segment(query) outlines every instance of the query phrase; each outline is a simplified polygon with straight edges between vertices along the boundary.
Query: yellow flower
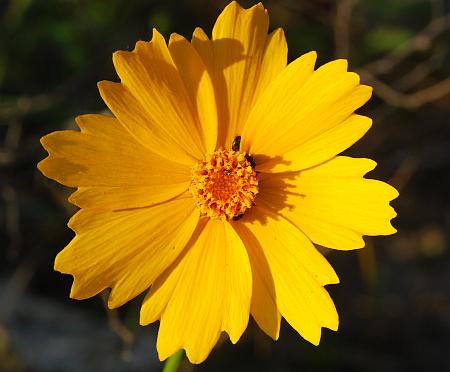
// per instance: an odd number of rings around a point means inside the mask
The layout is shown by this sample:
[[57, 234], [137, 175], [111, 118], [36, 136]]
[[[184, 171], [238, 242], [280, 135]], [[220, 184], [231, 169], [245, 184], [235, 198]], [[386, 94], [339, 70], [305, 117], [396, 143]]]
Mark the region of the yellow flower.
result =
[[245, 10], [232, 1], [217, 19], [210, 39], [200, 27], [195, 30], [191, 42], [176, 34], [171, 35], [168, 45], [156, 29], [150, 42], [139, 41], [132, 52], [115, 52], [113, 61], [121, 82], [99, 82], [100, 94], [114, 116], [84, 115], [76, 118], [80, 131], [59, 131], [43, 137], [41, 142], [50, 155], [38, 165], [43, 174], [67, 186], [78, 188], [68, 199], [80, 208], [68, 224], [77, 235], [56, 258], [55, 269], [74, 276], [71, 297], [78, 299], [89, 298], [110, 287], [109, 306], [115, 309], [148, 289], [141, 309], [140, 322], [142, 326], [160, 320], [157, 347], [161, 361], [183, 347], [192, 363], [200, 363], [206, 358], [224, 330], [235, 344], [246, 329], [250, 313], [261, 329], [274, 339], [278, 339], [281, 316], [306, 340], [318, 345], [322, 327], [338, 329], [338, 316], [334, 305], [324, 286], [340, 281], [333, 269], [312, 243], [340, 250], [364, 247], [363, 235], [387, 235], [396, 232], [389, 222], [396, 215], [389, 203], [399, 193], [386, 183], [362, 177], [377, 164], [369, 159], [336, 156], [364, 135], [371, 125], [371, 119], [353, 112], [370, 99], [372, 88], [360, 84], [359, 75], [347, 71], [347, 61], [338, 59], [314, 70], [316, 52], [309, 52], [287, 65], [287, 45], [281, 28], [268, 34], [269, 21], [267, 12], [261, 4]]

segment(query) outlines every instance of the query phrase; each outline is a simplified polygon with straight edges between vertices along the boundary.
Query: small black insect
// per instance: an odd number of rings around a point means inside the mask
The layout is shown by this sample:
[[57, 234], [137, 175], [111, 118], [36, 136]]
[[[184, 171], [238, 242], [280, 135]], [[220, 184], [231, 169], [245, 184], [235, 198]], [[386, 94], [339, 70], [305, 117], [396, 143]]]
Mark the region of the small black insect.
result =
[[[232, 144], [232, 150], [235, 151], [239, 151], [240, 149], [241, 140], [241, 136], [236, 136], [233, 141]], [[252, 168], [255, 168], [256, 164], [254, 159], [251, 155], [247, 154], [245, 156], [246, 159], [250, 164]]]
[[236, 136], [233, 141], [232, 144], [232, 150], [235, 151], [239, 151], [240, 149], [241, 136]]
[[233, 216], [232, 220], [235, 221], [237, 221], [241, 219], [244, 215], [243, 213], [235, 216]]
[[256, 164], [255, 160], [254, 159], [251, 155], [247, 154], [245, 156], [246, 160], [250, 163], [252, 169], [255, 168]]

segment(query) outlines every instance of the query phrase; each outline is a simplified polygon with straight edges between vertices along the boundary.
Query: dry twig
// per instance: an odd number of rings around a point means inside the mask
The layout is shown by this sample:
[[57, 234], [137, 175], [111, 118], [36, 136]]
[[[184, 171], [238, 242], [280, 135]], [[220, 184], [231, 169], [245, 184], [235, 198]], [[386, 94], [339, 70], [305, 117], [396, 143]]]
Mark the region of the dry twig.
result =
[[118, 313], [117, 309], [109, 309], [107, 304], [108, 302], [108, 291], [103, 291], [100, 295], [104, 305], [107, 314], [109, 327], [119, 336], [122, 342], [123, 349], [122, 350], [122, 357], [127, 360], [129, 356], [129, 352], [134, 341], [134, 336], [132, 332], [127, 328], [121, 320]]
[[335, 57], [340, 58], [347, 58], [349, 54], [350, 44], [350, 26], [352, 9], [355, 4], [357, 0], [341, 0], [337, 2], [337, 5], [334, 23], [334, 37], [335, 53]]
[[[450, 94], [450, 77], [425, 88], [412, 93], [405, 93], [382, 81], [378, 76], [389, 73], [402, 61], [417, 51], [424, 51], [430, 48], [432, 40], [450, 27], [450, 13], [433, 19], [424, 29], [382, 58], [364, 66], [357, 71], [365, 82], [375, 87], [374, 94], [392, 106], [408, 109], [416, 109], [421, 106]], [[348, 58], [350, 41], [351, 13], [356, 0], [340, 0], [337, 4], [334, 27], [335, 53], [337, 57]], [[397, 84], [403, 89], [410, 89], [416, 86], [428, 77], [446, 52], [439, 48], [430, 58], [414, 67], [411, 71], [398, 80]]]
[[400, 92], [378, 79], [376, 76], [369, 72], [364, 70], [359, 70], [358, 72], [364, 81], [375, 87], [374, 94], [378, 96], [389, 104], [393, 106], [409, 109], [415, 109], [427, 103], [432, 102], [445, 96], [450, 94], [450, 77], [435, 84], [427, 88], [411, 93], [404, 93]]
[[393, 50], [388, 54], [380, 59], [379, 59], [366, 65], [361, 68], [375, 75], [380, 75], [388, 73], [402, 61], [415, 52], [427, 50], [430, 46], [432, 40], [450, 27], [450, 14], [438, 18], [432, 19], [430, 23], [420, 32]]

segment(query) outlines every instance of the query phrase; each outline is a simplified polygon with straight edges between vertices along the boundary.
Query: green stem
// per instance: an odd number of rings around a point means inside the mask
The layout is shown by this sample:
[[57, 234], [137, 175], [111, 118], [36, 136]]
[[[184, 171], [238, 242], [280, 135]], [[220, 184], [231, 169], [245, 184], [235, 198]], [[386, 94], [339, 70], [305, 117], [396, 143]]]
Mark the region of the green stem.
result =
[[175, 372], [177, 371], [181, 361], [183, 359], [184, 351], [180, 350], [167, 359], [165, 363], [163, 368], [163, 372]]

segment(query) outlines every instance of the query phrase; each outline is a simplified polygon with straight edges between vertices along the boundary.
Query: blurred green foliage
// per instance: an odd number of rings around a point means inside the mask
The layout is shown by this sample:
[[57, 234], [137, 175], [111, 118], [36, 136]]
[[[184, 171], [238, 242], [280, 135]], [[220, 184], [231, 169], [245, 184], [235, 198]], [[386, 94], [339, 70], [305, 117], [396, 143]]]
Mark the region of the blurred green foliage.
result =
[[411, 31], [403, 28], [388, 27], [382, 26], [383, 27], [376, 28], [366, 34], [365, 42], [368, 52], [372, 54], [377, 54], [390, 51], [396, 48], [400, 45], [404, 43], [415, 34]]

